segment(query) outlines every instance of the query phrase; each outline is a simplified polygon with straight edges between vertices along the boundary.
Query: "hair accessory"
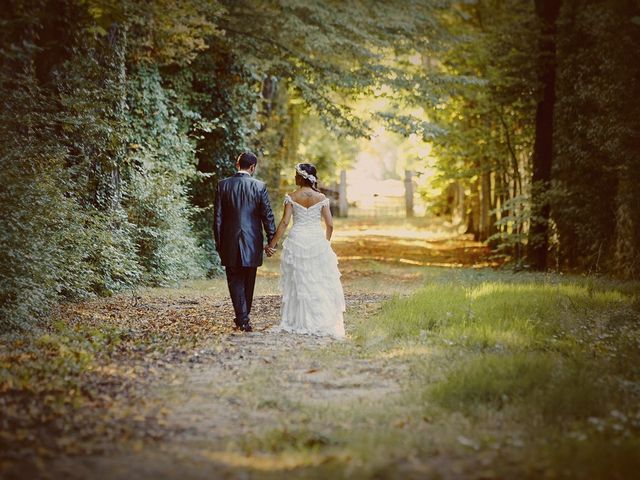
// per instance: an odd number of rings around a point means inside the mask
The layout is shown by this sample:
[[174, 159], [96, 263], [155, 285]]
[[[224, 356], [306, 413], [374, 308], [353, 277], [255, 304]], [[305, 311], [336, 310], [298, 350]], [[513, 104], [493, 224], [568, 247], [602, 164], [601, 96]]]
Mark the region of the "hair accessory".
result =
[[315, 176], [307, 172], [301, 168], [302, 163], [298, 163], [295, 167], [296, 172], [301, 176], [315, 184], [316, 182], [317, 184], [317, 180]]

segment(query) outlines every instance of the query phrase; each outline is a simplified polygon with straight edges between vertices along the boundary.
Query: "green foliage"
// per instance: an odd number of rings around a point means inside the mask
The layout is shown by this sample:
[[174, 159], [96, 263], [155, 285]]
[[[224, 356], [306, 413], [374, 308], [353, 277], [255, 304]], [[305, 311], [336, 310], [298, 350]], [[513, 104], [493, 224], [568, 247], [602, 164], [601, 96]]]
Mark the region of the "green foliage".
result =
[[[122, 11], [109, 3], [81, 2], [88, 10], [71, 0], [62, 11], [52, 12], [48, 3], [14, 2], [2, 14], [8, 28], [3, 29], [0, 74], [3, 107], [0, 128], [3, 177], [0, 204], [2, 211], [2, 328], [29, 328], [59, 297], [76, 298], [94, 294], [110, 294], [141, 283], [170, 283], [182, 278], [199, 276], [211, 263], [192, 235], [186, 187], [195, 174], [194, 146], [184, 125], [180, 124], [153, 68], [145, 85], [135, 77], [127, 80], [127, 55], [140, 45], [127, 39], [128, 24], [122, 22]], [[163, 62], [169, 61], [169, 54], [161, 56]]]
[[[527, 267], [524, 251], [549, 236], [553, 255], [545, 266], [615, 273], [626, 278], [635, 278], [640, 271], [640, 195], [630, 179], [640, 174], [640, 158], [637, 151], [640, 111], [637, 88], [639, 29], [637, 25], [638, 5], [632, 2], [564, 0], [555, 27], [548, 31], [535, 9], [554, 2], [464, 2], [442, 11], [440, 18], [448, 34], [437, 44], [435, 70], [460, 79], [457, 83], [449, 82], [432, 105], [432, 116], [445, 133], [433, 137], [439, 173], [436, 183], [443, 197], [434, 203], [436, 214], [462, 207], [450, 204], [450, 191], [463, 185], [465, 193], [463, 204], [468, 232], [497, 248], [499, 254], [513, 260], [517, 267]], [[544, 46], [551, 42], [556, 73], [547, 79], [550, 87], [555, 79], [552, 174], [550, 184], [531, 185], [532, 158], [535, 129], [544, 130], [546, 123], [537, 126], [535, 108], [543, 93], [540, 74], [550, 60]], [[544, 268], [547, 240], [544, 251], [531, 259], [537, 268]], [[542, 209], [550, 206], [550, 221]], [[528, 233], [532, 222], [535, 232]]]
[[160, 75], [157, 68], [141, 67], [130, 75], [128, 87], [128, 142], [129, 150], [126, 159], [125, 179], [127, 190], [124, 203], [130, 222], [136, 226], [134, 236], [140, 261], [145, 271], [145, 282], [156, 285], [168, 285], [180, 279], [199, 277], [209, 265], [193, 234], [189, 220], [192, 214], [186, 195], [187, 184], [195, 178], [195, 145], [179, 127], [178, 119], [169, 106], [170, 99], [162, 87]]
[[326, 128], [317, 116], [308, 116], [302, 121], [301, 130], [301, 145], [299, 161], [304, 161], [312, 163], [317, 167], [319, 176], [324, 185], [328, 185], [333, 181], [337, 180], [341, 169], [347, 168], [354, 159], [357, 152], [357, 142], [355, 138], [340, 136]]
[[[463, 221], [467, 222], [467, 231], [474, 234], [476, 238], [499, 244], [502, 253], [520, 261], [526, 223], [528, 205], [516, 200], [524, 195], [528, 180], [528, 158], [531, 152], [533, 136], [532, 122], [534, 115], [537, 85], [535, 70], [537, 25], [531, 2], [479, 2], [452, 8], [442, 14], [444, 24], [453, 37], [437, 54], [441, 63], [435, 67], [444, 73], [461, 79], [441, 95], [433, 110], [434, 119], [444, 133], [434, 136], [434, 151], [439, 172], [435, 185], [440, 187], [444, 198], [451, 187], [461, 183], [465, 193]], [[442, 202], [435, 202], [436, 208], [442, 209]]]
[[640, 103], [636, 100], [640, 94], [637, 79], [640, 74], [637, 44], [640, 40], [640, 28], [631, 22], [632, 16], [638, 13], [638, 6], [612, 1], [587, 2], [575, 0], [565, 3], [560, 13], [558, 41], [557, 103], [556, 114], [554, 180], [550, 201], [558, 239], [557, 252], [558, 261], [562, 266], [590, 270], [612, 270], [630, 278], [638, 274], [637, 254], [640, 243], [640, 197], [636, 186], [631, 186], [640, 171], [640, 158], [638, 154]]
[[259, 83], [254, 73], [249, 70], [244, 62], [230, 51], [222, 48], [198, 57], [192, 64], [189, 72], [172, 73], [167, 75], [167, 82], [172, 85], [180, 102], [194, 116], [189, 128], [196, 141], [197, 174], [190, 182], [191, 201], [198, 209], [193, 219], [195, 232], [208, 257], [213, 260], [208, 269], [209, 276], [219, 272], [218, 258], [213, 241], [213, 205], [217, 182], [235, 172], [235, 164], [238, 153], [253, 148], [252, 142], [259, 125], [256, 118], [259, 99]]
[[[410, 71], [404, 66], [389, 64], [385, 59], [386, 54], [421, 48], [439, 29], [434, 13], [436, 1], [390, 2], [377, 0], [364, 3], [356, 1], [332, 2], [290, 2], [285, 0], [243, 1], [228, 0], [223, 2], [227, 10], [220, 20], [220, 25], [227, 33], [228, 46], [243, 59], [251, 70], [280, 79], [299, 98], [312, 107], [331, 128], [339, 131], [360, 134], [366, 131], [366, 122], [356, 114], [343, 99], [374, 92], [377, 87], [388, 85], [405, 93], [413, 92], [416, 82], [426, 83], [424, 76]], [[252, 28], [246, 28], [248, 19]]]
[[[75, 51], [51, 52], [61, 56], [61, 61], [54, 69], [43, 48], [33, 43], [38, 40], [33, 31], [20, 28], [19, 22], [15, 22], [16, 28], [3, 30], [3, 43], [0, 85], [3, 102], [1, 125], [2, 145], [2, 241], [4, 258], [2, 262], [2, 328], [28, 327], [61, 294], [70, 297], [84, 296], [95, 291], [110, 292], [135, 282], [138, 270], [128, 232], [129, 226], [117, 206], [117, 186], [112, 182], [119, 155], [117, 147], [121, 137], [111, 122], [119, 106], [120, 90], [91, 81], [119, 59], [100, 52], [101, 43], [92, 43]], [[114, 68], [107, 78], [107, 85], [119, 74]], [[71, 39], [78, 33], [72, 29], [64, 33]], [[91, 87], [78, 88], [80, 84]], [[38, 22], [37, 16], [30, 21]]]
[[[102, 38], [83, 44], [75, 43], [70, 50], [67, 61], [54, 67], [56, 75], [51, 78], [59, 95], [49, 92], [59, 104], [59, 130], [57, 140], [66, 150], [66, 162], [54, 175], [68, 178], [65, 187], [74, 200], [75, 208], [83, 213], [83, 220], [70, 223], [74, 231], [65, 238], [66, 243], [78, 249], [82, 256], [78, 261], [69, 262], [63, 248], [61, 259], [69, 270], [92, 272], [89, 279], [71, 277], [63, 281], [67, 293], [81, 292], [108, 295], [137, 284], [142, 275], [132, 235], [133, 226], [128, 220], [121, 203], [123, 193], [122, 166], [124, 159], [125, 126], [121, 121], [125, 111], [125, 59], [126, 35], [121, 27], [113, 27], [110, 39]], [[80, 29], [71, 36], [70, 41], [77, 43], [84, 33]]]

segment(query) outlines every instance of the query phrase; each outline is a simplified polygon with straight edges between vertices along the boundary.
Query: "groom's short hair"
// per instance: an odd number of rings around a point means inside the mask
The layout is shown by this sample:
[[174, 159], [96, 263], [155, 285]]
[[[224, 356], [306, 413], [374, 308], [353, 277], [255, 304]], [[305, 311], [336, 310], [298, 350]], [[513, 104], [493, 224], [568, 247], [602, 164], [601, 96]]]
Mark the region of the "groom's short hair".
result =
[[257, 164], [257, 159], [256, 155], [250, 152], [242, 152], [239, 156], [237, 161], [241, 169], [247, 169], [252, 166]]

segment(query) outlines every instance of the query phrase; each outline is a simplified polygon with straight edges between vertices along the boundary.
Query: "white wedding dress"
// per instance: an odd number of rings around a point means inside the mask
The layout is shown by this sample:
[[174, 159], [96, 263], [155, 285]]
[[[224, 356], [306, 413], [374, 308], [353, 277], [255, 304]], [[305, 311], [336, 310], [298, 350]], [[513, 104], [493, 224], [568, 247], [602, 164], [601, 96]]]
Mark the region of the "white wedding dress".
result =
[[345, 335], [343, 317], [345, 302], [343, 290], [340, 280], [337, 257], [325, 235], [321, 222], [321, 208], [329, 208], [329, 200], [326, 199], [308, 208], [299, 204], [286, 195], [283, 203], [293, 205], [293, 225], [283, 245], [281, 261], [282, 319], [276, 330], [295, 333], [332, 336], [342, 339]]

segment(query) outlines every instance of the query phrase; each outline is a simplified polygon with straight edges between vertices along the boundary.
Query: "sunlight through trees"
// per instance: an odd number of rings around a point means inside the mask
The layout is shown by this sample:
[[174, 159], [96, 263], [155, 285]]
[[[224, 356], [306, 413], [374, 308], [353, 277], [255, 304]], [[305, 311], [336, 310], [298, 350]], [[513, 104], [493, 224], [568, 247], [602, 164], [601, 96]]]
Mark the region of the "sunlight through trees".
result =
[[255, 149], [261, 157], [259, 175], [268, 182], [275, 203], [290, 184], [290, 167], [302, 158], [318, 164], [324, 186], [330, 189], [344, 168], [363, 168], [356, 160], [376, 143], [369, 141], [378, 129], [396, 138], [396, 171], [382, 177], [404, 182], [405, 170], [414, 172], [429, 215], [437, 215], [489, 245], [499, 257], [517, 267], [608, 272], [630, 279], [639, 275], [640, 199], [633, 182], [640, 170], [637, 148], [640, 116], [637, 88], [640, 29], [637, 4], [612, 1], [453, 1], [367, 2], [203, 1], [10, 0], [2, 11], [0, 88], [2, 92], [2, 313], [4, 326], [26, 326], [58, 299], [111, 293], [138, 285], [166, 284], [219, 272], [211, 237], [211, 209], [216, 182], [230, 173], [239, 150]]

